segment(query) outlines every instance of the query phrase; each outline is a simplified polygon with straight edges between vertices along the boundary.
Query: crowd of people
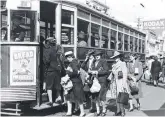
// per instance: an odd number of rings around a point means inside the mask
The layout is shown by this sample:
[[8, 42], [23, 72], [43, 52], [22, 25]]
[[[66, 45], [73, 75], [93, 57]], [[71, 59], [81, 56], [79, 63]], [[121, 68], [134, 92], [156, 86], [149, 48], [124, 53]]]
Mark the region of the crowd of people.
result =
[[[80, 63], [75, 57], [73, 51], [68, 51], [64, 53], [61, 46], [57, 45], [55, 38], [48, 38], [44, 44], [43, 54], [44, 74], [44, 89], [47, 90], [49, 102], [48, 105], [53, 106], [52, 90], [56, 92], [56, 102], [63, 100], [67, 105], [67, 111], [66, 116], [70, 116], [75, 113], [79, 112], [81, 117], [86, 115], [84, 109], [84, 104], [91, 102], [90, 109], [89, 111], [97, 116], [105, 116], [107, 111], [106, 100], [107, 91], [110, 90], [109, 87], [112, 83], [116, 83], [116, 101], [117, 109], [114, 115], [117, 116], [125, 116], [125, 105], [129, 105], [129, 110], [130, 112], [134, 110], [133, 101], [131, 100], [135, 99], [137, 103], [137, 109], [140, 110], [140, 98], [142, 98], [142, 87], [141, 82], [144, 77], [146, 78], [149, 77], [153, 79], [153, 84], [158, 83], [158, 78], [159, 74], [162, 69], [161, 65], [156, 56], [154, 61], [147, 60], [145, 70], [139, 56], [136, 54], [130, 54], [130, 59], [128, 62], [124, 61], [122, 54], [117, 51], [116, 50], [111, 58], [115, 60], [112, 66], [112, 69], [110, 69], [106, 60], [102, 58], [103, 52], [101, 51], [89, 50], [83, 63]], [[165, 62], [161, 63], [165, 66]], [[73, 104], [75, 105], [73, 110]], [[147, 74], [151, 73], [151, 75]]]

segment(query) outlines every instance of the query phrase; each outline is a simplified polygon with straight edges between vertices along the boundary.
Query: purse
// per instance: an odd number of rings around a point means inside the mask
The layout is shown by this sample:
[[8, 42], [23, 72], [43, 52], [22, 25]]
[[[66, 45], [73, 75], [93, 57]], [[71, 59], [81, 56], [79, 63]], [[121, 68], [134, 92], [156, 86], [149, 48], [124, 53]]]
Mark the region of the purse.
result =
[[122, 79], [123, 77], [123, 73], [124, 72], [120, 71], [118, 73], [118, 79]]
[[138, 94], [139, 90], [138, 86], [136, 85], [138, 84], [132, 81], [131, 80], [129, 86], [131, 91], [131, 95], [135, 95]]
[[95, 77], [93, 81], [93, 83], [90, 89], [91, 94], [92, 93], [96, 93], [100, 91], [101, 87], [101, 86], [97, 78]]
[[119, 103], [123, 103], [121, 104], [127, 105], [128, 103], [129, 98], [129, 94], [127, 92], [125, 88], [124, 91], [125, 92], [119, 92], [117, 99], [118, 104]]

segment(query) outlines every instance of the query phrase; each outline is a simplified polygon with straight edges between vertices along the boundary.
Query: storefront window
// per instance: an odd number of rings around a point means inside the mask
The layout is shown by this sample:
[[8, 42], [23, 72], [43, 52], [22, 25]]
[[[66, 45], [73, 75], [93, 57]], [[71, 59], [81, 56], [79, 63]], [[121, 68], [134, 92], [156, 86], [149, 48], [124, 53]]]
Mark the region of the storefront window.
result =
[[88, 30], [89, 27], [89, 22], [88, 22], [78, 19], [78, 32], [77, 30], [78, 34], [78, 46], [85, 47], [89, 46], [88, 45], [89, 32], [88, 34], [89, 30], [88, 32], [89, 28]]
[[116, 38], [117, 32], [118, 31], [111, 30], [111, 47], [110, 45], [111, 49], [116, 49], [116, 44], [117, 36]]
[[92, 33], [91, 38], [91, 46], [94, 47], [99, 47], [100, 45], [100, 35], [99, 34], [100, 30], [100, 26], [95, 24], [92, 24], [91, 27], [91, 35]]
[[32, 11], [24, 11], [20, 10], [22, 11], [11, 11], [11, 41], [18, 42], [32, 42], [36, 41], [36, 12]]
[[139, 39], [139, 51], [141, 54], [141, 39]]
[[62, 30], [61, 35], [62, 33], [61, 38], [62, 38], [61, 41], [62, 41], [61, 44], [73, 45], [74, 43], [74, 32], [73, 28], [66, 27], [62, 27]]
[[128, 51], [129, 40], [129, 36], [128, 35], [124, 35], [124, 51]]
[[63, 8], [62, 13], [62, 24], [74, 25], [74, 12], [72, 11], [64, 10]]
[[118, 50], [122, 50], [123, 48], [123, 34], [119, 32], [118, 33]]
[[133, 42], [134, 41], [132, 36], [130, 36], [130, 49], [132, 53], [133, 51], [133, 47], [134, 49]]
[[135, 52], [138, 52], [138, 40], [139, 39], [135, 38], [135, 45], [134, 43], [135, 48]]
[[108, 48], [108, 39], [109, 41], [108, 37], [108, 33], [109, 29], [107, 28], [102, 27], [102, 35], [101, 48]]

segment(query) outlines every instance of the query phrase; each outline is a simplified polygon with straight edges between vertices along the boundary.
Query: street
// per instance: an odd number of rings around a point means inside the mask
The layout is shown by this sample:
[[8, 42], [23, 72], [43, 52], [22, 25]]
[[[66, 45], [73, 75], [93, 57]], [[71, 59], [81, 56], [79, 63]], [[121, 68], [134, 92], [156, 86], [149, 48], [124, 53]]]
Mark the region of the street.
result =
[[[157, 87], [155, 87], [145, 82], [142, 83], [143, 95], [143, 99], [142, 97], [140, 101], [141, 103], [141, 107], [140, 111], [136, 110], [136, 109], [132, 112], [128, 112], [128, 107], [126, 107], [126, 116], [165, 116], [165, 83], [159, 83], [159, 86]], [[43, 110], [41, 111], [37, 111], [31, 110], [31, 111], [26, 113], [25, 115], [29, 115], [48, 116], [65, 116], [66, 111], [66, 107], [55, 107], [55, 108]], [[109, 94], [110, 91], [108, 91], [107, 96], [107, 116], [113, 116], [114, 113], [116, 109], [115, 105], [115, 101], [110, 98], [111, 96]], [[94, 116], [94, 113], [88, 113], [89, 109], [85, 109], [86, 115], [86, 117], [93, 116]], [[74, 117], [79, 116], [77, 115], [73, 115]], [[136, 106], [135, 100], [134, 102], [135, 106]]]

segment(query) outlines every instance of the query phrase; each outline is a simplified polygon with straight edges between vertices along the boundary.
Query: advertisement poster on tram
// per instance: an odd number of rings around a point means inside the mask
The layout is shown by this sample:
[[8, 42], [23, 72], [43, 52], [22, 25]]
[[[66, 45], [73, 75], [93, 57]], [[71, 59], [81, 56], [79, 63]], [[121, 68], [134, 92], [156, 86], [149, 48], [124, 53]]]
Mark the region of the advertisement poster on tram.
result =
[[11, 62], [10, 67], [10, 85], [13, 86], [13, 85], [16, 86], [34, 85], [36, 85], [36, 48], [34, 47], [26, 47], [18, 46], [14, 46], [10, 48], [10, 64]]

